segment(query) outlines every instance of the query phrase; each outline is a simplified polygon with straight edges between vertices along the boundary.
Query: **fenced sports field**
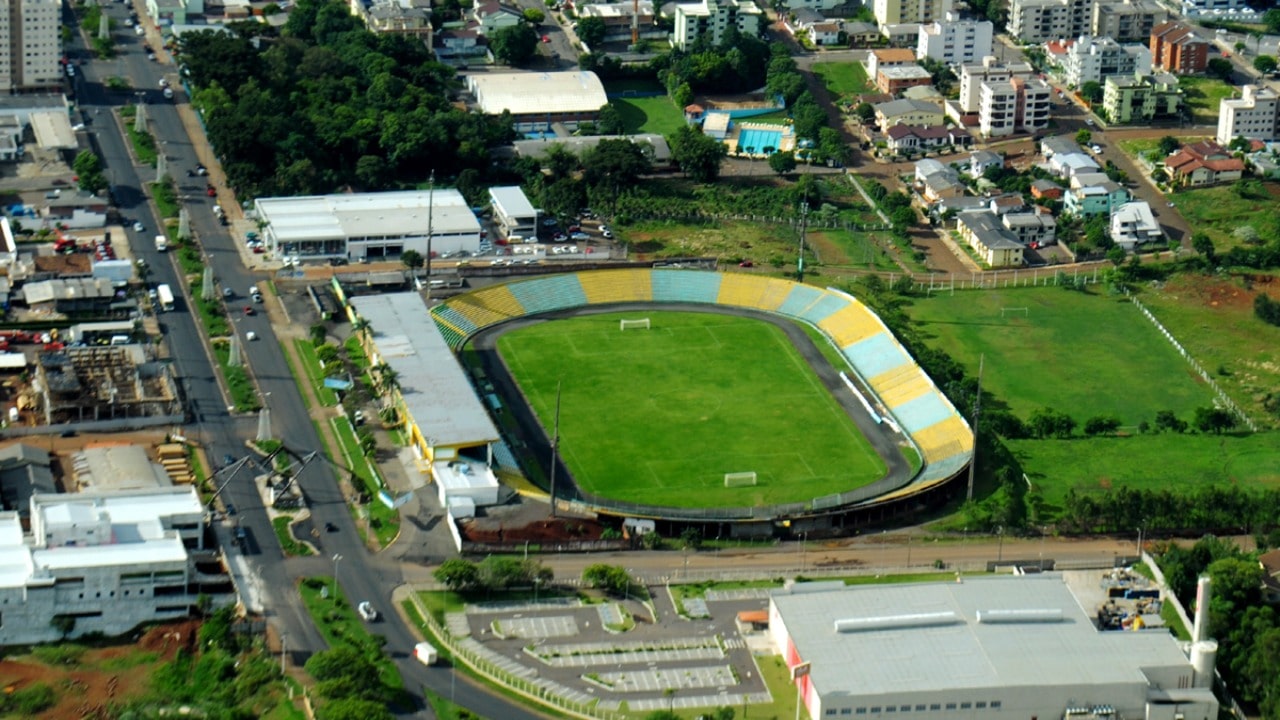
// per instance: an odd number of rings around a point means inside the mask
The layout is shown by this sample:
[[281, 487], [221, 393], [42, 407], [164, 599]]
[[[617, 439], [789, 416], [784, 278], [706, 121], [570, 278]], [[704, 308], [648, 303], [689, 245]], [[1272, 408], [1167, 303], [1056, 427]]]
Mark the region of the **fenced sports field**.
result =
[[[578, 485], [589, 493], [634, 503], [683, 507], [755, 506], [801, 502], [867, 485], [883, 477], [887, 466], [778, 327], [760, 320], [717, 314], [643, 311], [623, 314], [589, 315], [540, 324], [507, 333], [498, 340], [498, 349], [545, 429], [554, 426], [557, 386], [561, 387], [560, 453]], [[725, 488], [725, 473], [756, 472], [756, 484]], [[620, 330], [618, 318], [650, 318], [652, 328]]]

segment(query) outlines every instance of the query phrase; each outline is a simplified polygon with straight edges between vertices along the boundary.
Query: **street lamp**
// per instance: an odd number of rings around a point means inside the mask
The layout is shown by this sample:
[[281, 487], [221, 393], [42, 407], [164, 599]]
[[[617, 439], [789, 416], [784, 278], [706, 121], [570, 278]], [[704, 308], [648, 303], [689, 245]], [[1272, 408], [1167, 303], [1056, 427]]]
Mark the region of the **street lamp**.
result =
[[282, 633], [281, 638], [281, 671], [282, 677], [286, 672], [286, 651], [287, 633]]
[[998, 563], [1002, 562], [1003, 548], [1003, 540], [1004, 530], [1003, 526], [999, 526], [998, 531], [999, 540], [998, 551]]
[[335, 605], [337, 602], [337, 586], [338, 564], [343, 558], [342, 554], [335, 553], [332, 558], [334, 565], [333, 591], [334, 601]]

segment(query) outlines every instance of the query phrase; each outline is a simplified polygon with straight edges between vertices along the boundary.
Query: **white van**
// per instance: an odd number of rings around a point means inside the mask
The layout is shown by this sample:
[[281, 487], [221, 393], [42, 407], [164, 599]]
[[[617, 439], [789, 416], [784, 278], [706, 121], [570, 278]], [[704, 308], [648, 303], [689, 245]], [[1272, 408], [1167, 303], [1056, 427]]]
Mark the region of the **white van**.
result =
[[424, 642], [415, 644], [413, 656], [420, 662], [425, 665], [433, 665], [438, 659], [438, 652], [430, 643]]

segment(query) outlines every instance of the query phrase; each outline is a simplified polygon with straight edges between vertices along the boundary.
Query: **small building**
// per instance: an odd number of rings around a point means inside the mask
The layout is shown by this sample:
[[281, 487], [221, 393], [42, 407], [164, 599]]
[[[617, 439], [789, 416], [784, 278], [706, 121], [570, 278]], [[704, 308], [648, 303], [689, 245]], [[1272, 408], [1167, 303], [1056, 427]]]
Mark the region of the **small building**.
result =
[[57, 198], [49, 199], [41, 214], [46, 223], [72, 229], [102, 228], [106, 225], [110, 203], [107, 199], [82, 191], [61, 193]]
[[935, 159], [923, 159], [915, 163], [915, 187], [925, 202], [934, 203], [949, 197], [956, 197], [962, 195], [965, 190], [965, 186], [960, 180], [959, 173], [953, 168]]
[[963, 149], [971, 146], [973, 142], [972, 136], [965, 129], [938, 125], [923, 127], [900, 124], [889, 128], [885, 133], [887, 146], [894, 154], [904, 154], [944, 148]]
[[1034, 199], [1053, 200], [1060, 200], [1063, 196], [1063, 190], [1062, 186], [1050, 180], [1044, 179], [1039, 179], [1032, 182], [1030, 189], [1030, 194]]
[[889, 47], [894, 48], [905, 48], [910, 50], [913, 54], [918, 42], [919, 29], [921, 24], [917, 22], [908, 22], [906, 23], [888, 23], [880, 26], [881, 34]]
[[1102, 176], [1101, 180], [1078, 175], [1072, 178], [1072, 185], [1065, 197], [1065, 211], [1076, 216], [1087, 218], [1097, 215], [1103, 215], [1108, 217], [1122, 205], [1129, 202], [1131, 197], [1126, 188]]
[[117, 302], [115, 286], [110, 281], [93, 278], [66, 278], [24, 283], [19, 291], [25, 304], [32, 309], [50, 313], [97, 316], [124, 315], [136, 308], [136, 302], [131, 308]]
[[839, 23], [835, 21], [826, 21], [809, 24], [805, 29], [811, 42], [819, 46], [834, 46], [841, 43], [842, 33], [841, 27]]
[[882, 49], [875, 49], [870, 52], [864, 62], [867, 70], [868, 77], [874, 79], [881, 68], [911, 65], [915, 67], [917, 59], [913, 50], [897, 48], [884, 48]]
[[905, 99], [901, 99], [874, 105], [876, 123], [883, 133], [896, 126], [901, 125], [916, 127], [942, 126], [944, 121], [942, 109], [938, 105], [924, 101]]
[[593, 17], [598, 18], [605, 24], [605, 42], [630, 42], [634, 16], [636, 29], [641, 39], [666, 39], [666, 33], [657, 24], [657, 17], [652, 0], [639, 0], [639, 2], [605, 2], [573, 5], [580, 18]]
[[432, 42], [431, 8], [429, 0], [382, 0], [371, 4], [363, 14], [363, 19], [370, 30], [376, 33], [402, 35], [421, 39], [430, 46]]
[[1155, 120], [1177, 118], [1181, 116], [1183, 105], [1183, 92], [1178, 86], [1177, 77], [1164, 73], [1157, 75], [1137, 75], [1130, 77], [1110, 77], [1105, 79], [1103, 107], [1111, 124], [1125, 124], [1146, 123]]
[[1166, 159], [1164, 165], [1165, 171], [1172, 183], [1180, 186], [1193, 187], [1233, 182], [1242, 178], [1244, 173], [1244, 161], [1233, 156], [1230, 150], [1211, 140], [1207, 140], [1184, 146]]
[[976, 252], [989, 267], [1018, 267], [1024, 263], [1023, 255], [1024, 247], [1011, 232], [1009, 232], [994, 214], [982, 212], [957, 214], [957, 229], [961, 238]]
[[1003, 167], [1005, 162], [1004, 157], [997, 153], [987, 150], [978, 150], [970, 153], [970, 157], [968, 163], [968, 174], [974, 178], [978, 178], [982, 177], [986, 170], [993, 167]]
[[490, 187], [489, 193], [494, 219], [503, 238], [518, 236], [526, 238], [536, 238], [538, 227], [538, 213], [519, 186]]
[[1266, 85], [1245, 84], [1241, 89], [1241, 98], [1225, 98], [1220, 102], [1218, 125], [1216, 139], [1220, 144], [1228, 145], [1237, 137], [1267, 142], [1280, 139], [1280, 94]]
[[1164, 239], [1164, 234], [1154, 216], [1148, 203], [1141, 201], [1124, 203], [1115, 210], [1110, 219], [1110, 233], [1113, 241], [1128, 252], [1131, 252], [1139, 245]]
[[1063, 135], [1046, 137], [1042, 139], [1039, 144], [1040, 154], [1047, 159], [1051, 159], [1054, 155], [1063, 154], [1078, 153], [1082, 151], [1081, 147], [1071, 136]]
[[853, 47], [865, 47], [881, 43], [884, 39], [879, 29], [875, 24], [864, 22], [853, 21], [844, 23], [844, 29], [849, 44]]
[[1069, 178], [1082, 173], [1095, 173], [1101, 169], [1093, 157], [1081, 151], [1057, 154], [1050, 158], [1048, 165], [1049, 171], [1060, 177]]
[[489, 52], [487, 40], [476, 29], [466, 28], [443, 29], [433, 35], [433, 50], [438, 60], [447, 64], [464, 64], [469, 60], [486, 58]]
[[597, 120], [600, 111], [608, 102], [604, 88], [597, 74], [587, 71], [567, 71], [563, 72], [500, 72], [470, 74], [466, 79], [468, 89], [475, 98], [477, 109], [484, 114], [496, 116], [506, 112], [511, 114], [517, 131], [527, 133], [551, 130], [553, 125], [560, 124], [571, 130], [576, 129], [580, 122]]
[[24, 525], [29, 530], [30, 502], [32, 496], [39, 494], [52, 495], [58, 491], [52, 474], [50, 454], [46, 451], [25, 443], [17, 442], [0, 449], [0, 511], [17, 513], [23, 520]]
[[512, 6], [504, 5], [496, 0], [476, 1], [470, 14], [470, 18], [476, 25], [477, 30], [481, 35], [489, 36], [501, 29], [518, 26], [525, 22], [523, 15], [519, 10]]
[[1209, 56], [1210, 43], [1198, 36], [1190, 25], [1182, 22], [1171, 21], [1159, 24], [1152, 30], [1149, 41], [1149, 49], [1154, 67], [1179, 75], [1191, 75], [1205, 72]]
[[1051, 213], [1040, 208], [1030, 212], [1009, 212], [1001, 215], [1001, 224], [1023, 245], [1037, 248], [1056, 243], [1056, 220]]
[[917, 65], [903, 65], [901, 66], [883, 67], [878, 70], [875, 78], [876, 86], [880, 91], [894, 96], [909, 88], [928, 85], [932, 85], [932, 74], [924, 68]]

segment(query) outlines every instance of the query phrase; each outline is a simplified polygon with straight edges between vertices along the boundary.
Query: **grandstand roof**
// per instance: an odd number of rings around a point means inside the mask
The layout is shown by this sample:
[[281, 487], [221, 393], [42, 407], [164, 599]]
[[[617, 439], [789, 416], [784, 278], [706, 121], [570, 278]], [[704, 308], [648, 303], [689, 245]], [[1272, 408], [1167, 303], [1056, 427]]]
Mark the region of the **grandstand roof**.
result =
[[394, 293], [385, 295], [353, 297], [351, 303], [358, 315], [368, 322], [377, 355], [396, 372], [401, 394], [409, 415], [429, 444], [438, 446], [467, 447], [498, 441], [499, 434], [466, 376], [438, 329], [421, 297], [415, 293]]
[[480, 110], [485, 114], [498, 115], [505, 110], [516, 116], [593, 112], [600, 110], [608, 101], [603, 85], [595, 73], [587, 71], [547, 72], [482, 73], [468, 76], [468, 85], [475, 97]]
[[[1097, 630], [1073, 593], [1058, 575], [967, 580], [957, 583], [857, 586], [817, 592], [775, 592], [770, 597], [801, 660], [812, 661], [811, 679], [818, 693], [863, 696], [992, 688], [1127, 684], [1147, 685], [1143, 668], [1169, 667], [1191, 674], [1191, 666], [1168, 631], [1126, 632]], [[991, 611], [1028, 611], [1020, 621], [993, 621]], [[847, 621], [850, 627], [837, 632], [836, 622]]]
[[258, 198], [255, 202], [262, 220], [269, 224], [276, 241], [282, 243], [326, 239], [349, 239], [354, 237], [425, 236], [428, 223], [428, 208], [432, 207], [430, 222], [433, 235], [480, 233], [479, 223], [460, 193], [452, 189], [437, 189], [433, 191], [408, 191], [296, 197]]

